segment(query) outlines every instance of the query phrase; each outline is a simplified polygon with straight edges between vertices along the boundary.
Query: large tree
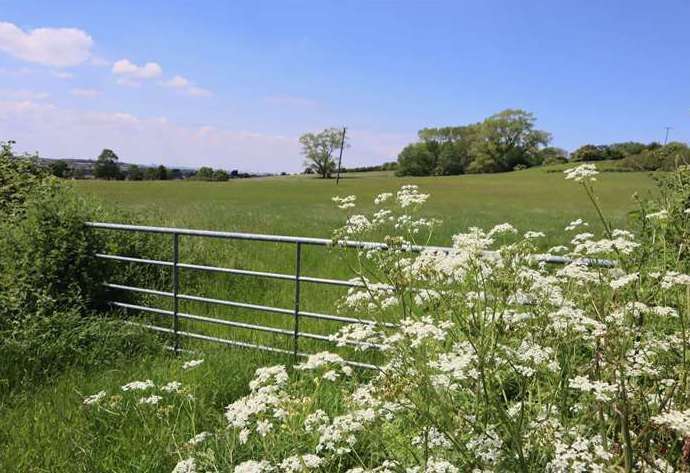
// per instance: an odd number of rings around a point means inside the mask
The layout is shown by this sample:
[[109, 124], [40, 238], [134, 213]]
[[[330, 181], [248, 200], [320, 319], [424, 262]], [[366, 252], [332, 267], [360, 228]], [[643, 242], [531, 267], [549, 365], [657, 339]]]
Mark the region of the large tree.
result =
[[509, 171], [520, 165], [529, 167], [538, 164], [540, 148], [548, 144], [551, 138], [549, 133], [534, 128], [535, 119], [533, 114], [519, 109], [507, 109], [491, 116], [484, 120], [480, 125], [477, 138], [474, 142], [472, 152], [474, 159], [468, 170], [472, 172], [498, 172]]
[[[340, 148], [343, 137], [342, 130], [335, 128], [329, 128], [317, 133], [306, 133], [299, 138], [299, 141], [302, 146], [302, 153], [305, 157], [305, 167], [324, 178], [329, 178], [336, 169], [335, 152]], [[346, 139], [345, 146], [349, 146]]]
[[98, 157], [94, 169], [94, 177], [101, 179], [121, 179], [122, 177], [118, 163], [118, 157], [111, 149], [104, 149]]

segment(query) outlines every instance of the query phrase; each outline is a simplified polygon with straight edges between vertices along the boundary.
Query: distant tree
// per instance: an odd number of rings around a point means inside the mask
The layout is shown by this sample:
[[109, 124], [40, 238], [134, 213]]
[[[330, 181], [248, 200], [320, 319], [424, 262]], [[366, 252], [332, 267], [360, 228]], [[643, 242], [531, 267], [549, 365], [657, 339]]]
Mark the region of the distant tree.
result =
[[167, 168], [163, 165], [159, 165], [156, 169], [156, 179], [159, 180], [167, 180], [168, 178], [168, 172]]
[[104, 149], [98, 157], [94, 169], [94, 176], [99, 179], [105, 179], [110, 180], [123, 178], [118, 163], [118, 157], [111, 149]]
[[68, 177], [69, 173], [69, 167], [66, 161], [62, 160], [57, 160], [51, 162], [49, 166], [50, 172], [54, 177], [63, 178]]
[[145, 167], [144, 170], [144, 180], [157, 180], [158, 178], [158, 169], [155, 167]]
[[196, 180], [204, 180], [209, 181], [213, 179], [213, 169], [209, 167], [200, 167], [196, 173], [193, 177]]
[[230, 177], [230, 176], [226, 171], [221, 169], [218, 169], [213, 172], [213, 180], [216, 181], [228, 181]]
[[436, 166], [438, 159], [432, 147], [425, 142], [411, 144], [405, 147], [400, 153], [398, 157], [398, 169], [396, 173], [401, 176], [425, 176], [432, 175]]
[[662, 146], [649, 146], [643, 151], [635, 155], [629, 156], [622, 161], [621, 166], [628, 169], [643, 171], [653, 171], [657, 170], [670, 171], [675, 169], [679, 166], [686, 165], [690, 165], [690, 149], [687, 144], [678, 142], [672, 142]]
[[564, 163], [568, 162], [568, 152], [562, 148], [552, 147], [545, 147], [539, 151], [540, 158], [541, 164], [546, 165], [550, 165]]
[[183, 178], [183, 174], [181, 170], [176, 168], [172, 169], [171, 169], [169, 174], [169, 178], [174, 180], [178, 180]]
[[[299, 141], [302, 146], [302, 153], [305, 157], [305, 164], [306, 169], [311, 169], [323, 178], [329, 178], [336, 169], [336, 163], [334, 157], [335, 151], [341, 147], [342, 131], [336, 128], [328, 128], [319, 133], [307, 133], [301, 136]], [[346, 141], [345, 146], [349, 146]]]
[[549, 133], [534, 128], [535, 119], [533, 114], [519, 109], [508, 109], [491, 116], [484, 120], [479, 127], [477, 138], [473, 143], [472, 151], [473, 161], [468, 167], [469, 172], [497, 172], [510, 171], [520, 164], [527, 166], [533, 166], [538, 164], [540, 147], [547, 145], [551, 138]]
[[239, 173], [240, 172], [236, 169], [232, 169], [234, 170], [231, 170], [230, 175], [231, 178], [237, 178]]
[[570, 157], [571, 161], [581, 162], [594, 161], [599, 161], [613, 159], [613, 156], [617, 153], [612, 153], [611, 148], [607, 145], [597, 145], [587, 144], [582, 146], [573, 152]]
[[127, 179], [133, 181], [139, 181], [143, 180], [144, 176], [144, 174], [141, 168], [137, 165], [133, 164], [128, 167], [127, 172]]

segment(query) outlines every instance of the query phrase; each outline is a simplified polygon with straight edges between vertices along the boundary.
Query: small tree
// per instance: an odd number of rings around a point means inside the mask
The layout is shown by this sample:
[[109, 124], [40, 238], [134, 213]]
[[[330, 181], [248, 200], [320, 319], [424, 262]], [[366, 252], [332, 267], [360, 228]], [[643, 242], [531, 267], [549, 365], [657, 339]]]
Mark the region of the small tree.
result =
[[119, 179], [122, 177], [118, 163], [118, 157], [111, 149], [104, 149], [98, 157], [94, 169], [94, 175], [96, 178], [109, 180], [114, 179]]
[[127, 172], [127, 176], [128, 180], [136, 181], [140, 181], [143, 180], [144, 175], [142, 169], [137, 165], [133, 165], [128, 166]]
[[[342, 131], [336, 128], [328, 128], [319, 133], [307, 133], [301, 136], [299, 141], [302, 146], [302, 153], [305, 157], [305, 168], [310, 170], [324, 178], [330, 178], [336, 167], [334, 156], [335, 151], [340, 148], [343, 136]], [[346, 141], [345, 146], [349, 146]]]
[[156, 179], [159, 180], [167, 180], [168, 178], [168, 172], [167, 168], [163, 165], [159, 165], [156, 169]]
[[69, 167], [66, 161], [62, 160], [57, 160], [51, 162], [49, 166], [50, 171], [52, 175], [59, 178], [63, 178], [68, 177], [69, 173]]

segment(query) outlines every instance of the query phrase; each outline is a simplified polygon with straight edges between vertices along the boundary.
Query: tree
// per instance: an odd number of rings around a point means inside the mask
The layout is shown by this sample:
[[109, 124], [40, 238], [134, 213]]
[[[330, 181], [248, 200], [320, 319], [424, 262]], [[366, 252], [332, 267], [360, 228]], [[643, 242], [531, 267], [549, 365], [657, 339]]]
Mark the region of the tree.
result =
[[479, 127], [477, 138], [474, 142], [472, 152], [474, 159], [471, 166], [471, 172], [497, 172], [510, 171], [518, 165], [531, 166], [538, 164], [538, 154], [540, 147], [548, 144], [551, 138], [549, 133], [534, 128], [535, 119], [533, 114], [519, 109], [507, 109], [485, 119]]
[[66, 161], [62, 160], [57, 160], [51, 162], [49, 166], [50, 171], [52, 175], [59, 178], [63, 178], [68, 177], [69, 171], [69, 167]]
[[571, 155], [571, 161], [581, 162], [598, 161], [610, 159], [611, 153], [609, 147], [606, 145], [598, 145], [586, 144], [574, 151]]
[[159, 180], [167, 180], [168, 178], [168, 172], [167, 168], [163, 165], [159, 165], [156, 169], [156, 179]]
[[541, 164], [546, 165], [550, 165], [564, 163], [568, 162], [568, 152], [562, 148], [554, 147], [545, 147], [539, 151]]
[[[310, 169], [319, 175], [323, 178], [330, 178], [336, 167], [336, 163], [334, 159], [334, 152], [340, 148], [342, 139], [342, 130], [335, 128], [328, 128], [319, 133], [306, 133], [299, 138], [299, 141], [302, 146], [302, 153], [305, 157], [305, 168]], [[346, 140], [345, 146], [349, 147]]]
[[211, 181], [213, 178], [213, 174], [214, 172], [212, 168], [208, 167], [200, 167], [193, 177], [194, 180]]
[[402, 150], [398, 157], [398, 171], [395, 173], [400, 176], [425, 176], [432, 175], [437, 163], [437, 157], [428, 143], [422, 142], [420, 143], [414, 143], [407, 146]]
[[118, 163], [118, 157], [111, 149], [104, 149], [98, 157], [94, 169], [94, 176], [99, 179], [105, 179], [109, 180], [114, 179], [121, 179], [122, 177]]
[[213, 180], [215, 181], [219, 181], [223, 182], [229, 180], [230, 176], [226, 171], [221, 169], [218, 169], [213, 172]]
[[135, 181], [139, 181], [143, 180], [144, 176], [143, 172], [139, 166], [134, 164], [128, 167], [127, 172], [127, 179], [130, 180]]
[[174, 169], [171, 169], [169, 174], [169, 178], [175, 180], [183, 179], [183, 174], [181, 170], [177, 168], [172, 168]]

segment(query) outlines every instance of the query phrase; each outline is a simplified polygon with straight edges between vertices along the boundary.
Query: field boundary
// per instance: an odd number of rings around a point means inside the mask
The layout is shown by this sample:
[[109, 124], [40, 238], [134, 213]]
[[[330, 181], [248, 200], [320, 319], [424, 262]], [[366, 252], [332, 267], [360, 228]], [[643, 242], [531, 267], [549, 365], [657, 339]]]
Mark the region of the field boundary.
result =
[[[104, 281], [104, 286], [115, 290], [153, 295], [172, 299], [172, 310], [168, 310], [111, 300], [107, 302], [113, 307], [155, 314], [173, 318], [172, 328], [128, 322], [155, 331], [172, 334], [174, 339], [174, 352], [179, 353], [181, 349], [181, 337], [200, 340], [238, 347], [292, 355], [295, 360], [300, 357], [307, 357], [311, 354], [299, 351], [299, 338], [335, 343], [329, 336], [300, 331], [300, 318], [309, 318], [341, 323], [364, 324], [395, 328], [397, 324], [352, 317], [300, 310], [302, 283], [366, 288], [364, 281], [321, 278], [303, 275], [301, 270], [302, 258], [302, 249], [304, 245], [344, 248], [390, 250], [386, 243], [348, 240], [337, 241], [321, 238], [230, 232], [98, 222], [86, 222], [86, 226], [96, 229], [172, 235], [171, 244], [172, 261], [166, 261], [98, 253], [96, 257], [107, 260], [157, 266], [171, 268], [172, 286], [169, 292], [120, 284]], [[179, 262], [179, 242], [181, 236], [270, 242], [294, 245], [295, 264], [293, 274], [258, 271], [183, 263]], [[283, 280], [294, 282], [293, 308], [284, 308], [222, 299], [218, 299], [180, 293], [179, 280], [179, 269]], [[179, 308], [180, 301], [192, 301], [279, 314], [293, 318], [293, 330], [214, 318], [181, 312]], [[289, 350], [265, 345], [221, 338], [180, 330], [179, 323], [181, 319], [289, 336], [293, 338], [293, 349]], [[551, 264], [567, 264], [575, 261], [584, 265], [610, 267], [615, 265], [615, 261], [598, 259], [585, 259], [573, 260], [563, 256], [544, 255], [536, 257], [536, 261]], [[453, 252], [454, 248], [433, 246], [407, 245], [402, 249], [412, 252], [433, 251], [446, 253]], [[346, 360], [347, 364], [361, 368], [378, 369], [375, 365]], [[367, 347], [377, 349], [382, 347], [366, 343]]]

